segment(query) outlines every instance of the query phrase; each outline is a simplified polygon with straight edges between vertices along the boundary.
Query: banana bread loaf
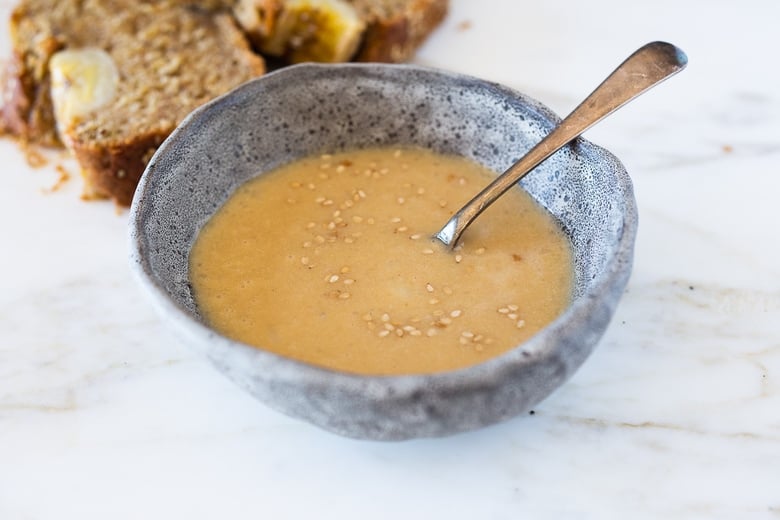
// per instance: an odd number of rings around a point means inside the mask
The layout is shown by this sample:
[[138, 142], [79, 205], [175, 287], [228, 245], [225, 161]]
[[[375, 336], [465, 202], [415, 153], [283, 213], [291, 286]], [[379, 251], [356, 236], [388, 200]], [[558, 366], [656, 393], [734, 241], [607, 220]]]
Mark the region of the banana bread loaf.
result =
[[45, 0], [23, 0], [13, 11], [10, 22], [14, 55], [6, 77], [2, 118], [5, 130], [29, 142], [48, 145], [63, 143], [73, 152], [83, 171], [86, 189], [95, 195], [109, 197], [121, 205], [129, 205], [139, 178], [155, 149], [185, 116], [199, 105], [264, 72], [264, 60], [252, 51], [225, 4], [214, 0], [67, 0], [54, 2]]
[[79, 162], [85, 182], [85, 195], [113, 198], [119, 205], [129, 205], [140, 177], [154, 151], [184, 117], [196, 107], [265, 71], [265, 60], [251, 49], [249, 39], [260, 50], [288, 62], [313, 61], [333, 62], [350, 60], [396, 62], [407, 60], [446, 14], [449, 0], [20, 0], [9, 21], [13, 55], [2, 81], [3, 104], [0, 113], [0, 133], [10, 133], [26, 143], [67, 147]]

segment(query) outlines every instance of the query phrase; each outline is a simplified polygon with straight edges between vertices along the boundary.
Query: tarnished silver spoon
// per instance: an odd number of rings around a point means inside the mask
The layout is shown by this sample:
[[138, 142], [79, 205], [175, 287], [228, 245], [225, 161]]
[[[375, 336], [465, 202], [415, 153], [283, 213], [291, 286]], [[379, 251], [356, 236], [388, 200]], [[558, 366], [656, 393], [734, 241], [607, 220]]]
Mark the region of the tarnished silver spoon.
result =
[[551, 155], [605, 117], [650, 88], [683, 69], [687, 63], [687, 57], [683, 51], [671, 44], [663, 42], [653, 42], [643, 46], [631, 55], [555, 128], [541, 141], [453, 215], [434, 237], [451, 248], [456, 245], [461, 235], [476, 217], [508, 189]]

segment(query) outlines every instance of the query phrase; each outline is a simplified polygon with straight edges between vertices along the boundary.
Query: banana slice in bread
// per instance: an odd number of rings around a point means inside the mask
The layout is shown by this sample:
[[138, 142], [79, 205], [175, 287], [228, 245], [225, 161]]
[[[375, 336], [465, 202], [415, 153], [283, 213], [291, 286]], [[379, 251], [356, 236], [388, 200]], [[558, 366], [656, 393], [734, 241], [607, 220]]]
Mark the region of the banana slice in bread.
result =
[[427, 37], [445, 19], [449, 0], [236, 0], [233, 9], [234, 16], [253, 44], [264, 54], [278, 57], [287, 62], [318, 61], [332, 62], [351, 61], [401, 62], [408, 60]]
[[353, 7], [343, 0], [287, 0], [282, 4], [263, 2], [266, 8], [259, 10], [255, 9], [239, 8], [239, 12], [243, 11], [256, 13], [258, 22], [255, 32], [255, 41], [261, 52], [268, 55], [282, 58], [291, 63], [311, 61], [331, 63], [349, 61], [356, 52], [366, 25]]
[[116, 96], [119, 83], [119, 72], [114, 61], [106, 51], [98, 48], [85, 48], [81, 49], [65, 50], [53, 54], [49, 61], [49, 71], [51, 79], [51, 96], [58, 134], [63, 143], [67, 143], [68, 129], [81, 118], [96, 110], [108, 105]]

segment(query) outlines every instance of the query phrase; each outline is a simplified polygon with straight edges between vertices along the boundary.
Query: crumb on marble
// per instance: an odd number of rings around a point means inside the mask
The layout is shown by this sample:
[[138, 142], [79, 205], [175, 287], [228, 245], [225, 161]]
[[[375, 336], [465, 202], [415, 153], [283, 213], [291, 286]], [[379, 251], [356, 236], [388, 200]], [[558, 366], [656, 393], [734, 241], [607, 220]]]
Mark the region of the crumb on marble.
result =
[[58, 176], [54, 183], [51, 186], [43, 188], [43, 192], [48, 194], [53, 193], [58, 191], [70, 180], [71, 176], [70, 172], [61, 164], [55, 164], [55, 171], [57, 172]]
[[473, 24], [470, 20], [462, 20], [457, 26], [457, 30], [461, 32], [467, 31], [468, 30], [472, 28]]

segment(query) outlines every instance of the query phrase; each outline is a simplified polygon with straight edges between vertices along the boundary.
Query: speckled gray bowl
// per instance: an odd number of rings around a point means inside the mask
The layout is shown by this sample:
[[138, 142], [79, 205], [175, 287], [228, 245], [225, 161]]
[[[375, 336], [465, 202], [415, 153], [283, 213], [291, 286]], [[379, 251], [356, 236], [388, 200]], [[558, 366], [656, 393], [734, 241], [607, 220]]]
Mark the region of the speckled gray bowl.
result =
[[131, 211], [131, 259], [133, 268], [164, 318], [195, 348], [204, 353], [221, 372], [269, 406], [334, 432], [351, 437], [387, 440], [441, 436], [485, 426], [524, 413], [567, 380], [588, 356], [608, 324], [630, 275], [637, 219], [631, 181], [616, 157], [582, 138], [556, 154], [521, 182], [525, 189], [556, 216], [573, 243], [576, 265], [575, 300], [562, 316], [529, 341], [492, 360], [470, 368], [431, 375], [376, 377], [340, 373], [298, 362], [228, 339], [213, 331], [200, 316], [188, 280], [188, 256], [198, 231], [239, 185], [250, 178], [304, 155], [384, 144], [413, 144], [469, 157], [501, 172], [552, 128], [559, 119], [543, 105], [509, 89], [470, 77], [411, 66], [369, 65], [304, 65], [283, 69], [253, 81], [193, 112], [160, 147], [140, 182]]

